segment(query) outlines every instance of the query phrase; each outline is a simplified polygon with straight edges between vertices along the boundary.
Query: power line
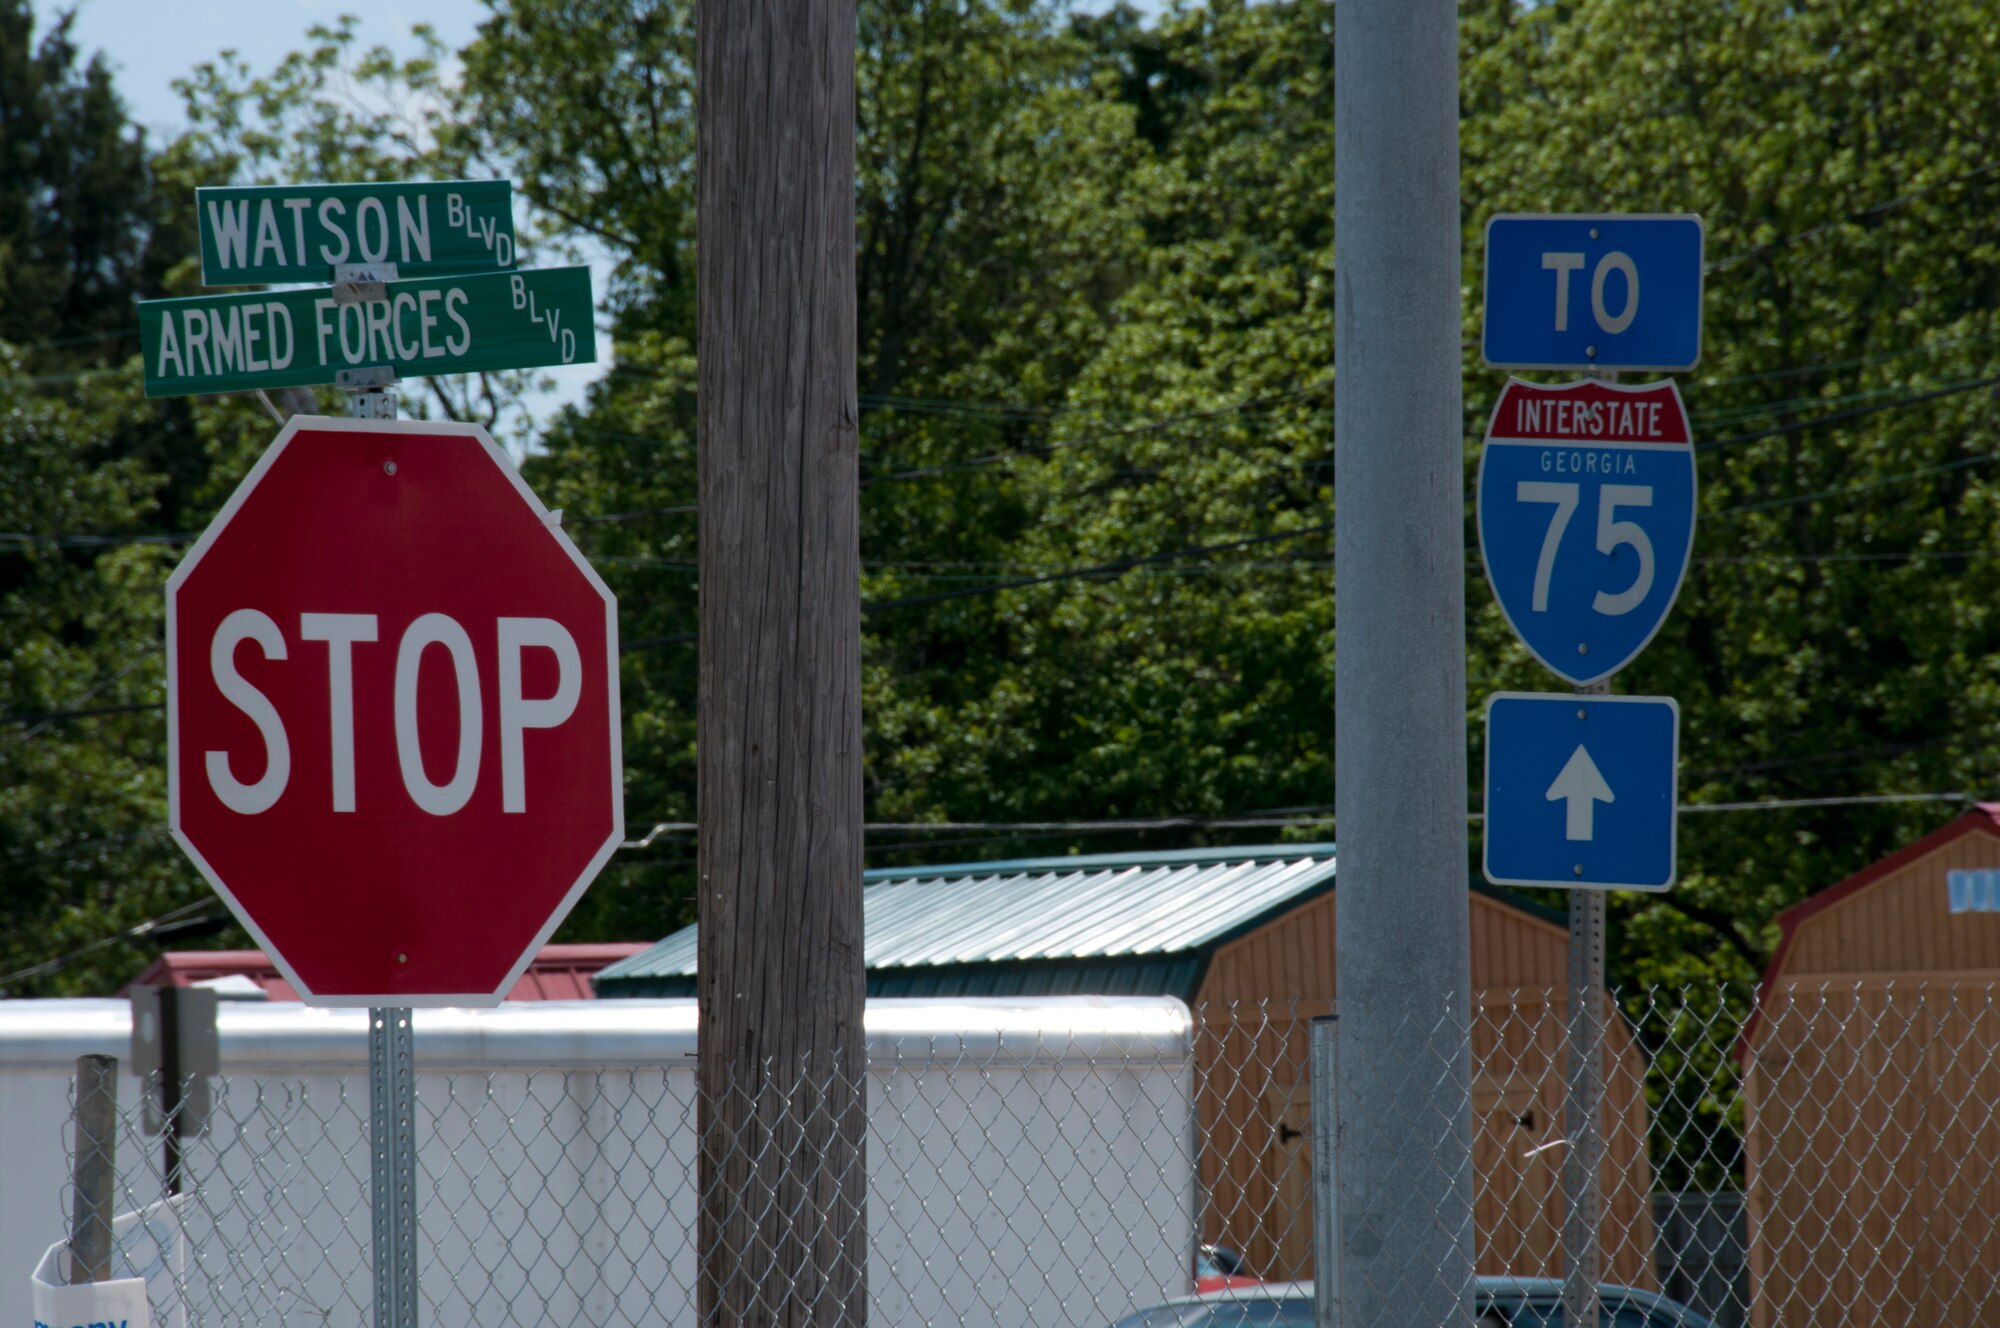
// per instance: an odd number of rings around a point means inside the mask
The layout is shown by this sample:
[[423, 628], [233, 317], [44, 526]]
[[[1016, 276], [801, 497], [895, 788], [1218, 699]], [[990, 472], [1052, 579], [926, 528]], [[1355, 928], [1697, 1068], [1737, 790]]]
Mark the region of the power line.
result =
[[135, 544], [156, 544], [167, 545], [187, 543], [200, 537], [191, 532], [104, 534], [81, 533], [60, 535], [40, 535], [27, 532], [0, 532], [0, 549], [37, 547], [58, 549], [111, 547]]
[[[1287, 541], [1308, 535], [1331, 531], [1334, 523], [1326, 522], [1285, 531], [1202, 546], [1189, 546], [1167, 552], [987, 584], [896, 599], [864, 602], [861, 607], [863, 615], [890, 610], [996, 593], [1073, 579], [1104, 576], [1154, 564], [1268, 543]], [[687, 632], [626, 643], [625, 650], [637, 650], [696, 641], [699, 633]]]
[[1825, 361], [1702, 380], [1700, 384], [1703, 388], [1758, 382], [1868, 366], [1968, 346], [1986, 344], [2000, 339], [2000, 333], [1988, 333], [1980, 335], [1930, 341], [1893, 350], [1839, 360]]
[[1897, 484], [1960, 470], [2000, 459], [2000, 452], [1978, 455], [1869, 481], [1796, 495], [1741, 504], [1723, 509], [1713, 515], [1717, 519], [1807, 504], [1827, 498], [1849, 496]]
[[1766, 241], [1705, 265], [1705, 271], [1710, 274], [1725, 271], [1753, 258], [1821, 235], [1901, 207], [1948, 188], [1960, 186], [2000, 169], [2000, 160], [1995, 160], [1953, 177], [1847, 214], [1840, 218]]
[[43, 723], [121, 714], [163, 710], [164, 702], [141, 703], [4, 715], [0, 715], [0, 724], [30, 726]]
[[1902, 550], [1881, 552], [1796, 555], [1778, 553], [1697, 557], [1694, 562], [1704, 564], [1750, 565], [1762, 563], [1797, 564], [1885, 562], [1978, 559], [2000, 555], [2000, 550]]
[[[1331, 389], [1334, 379], [1328, 378], [1228, 405], [1159, 418], [1117, 428], [1102, 429], [1041, 444], [1029, 444], [959, 460], [914, 466], [863, 476], [863, 487], [878, 483], [903, 482], [998, 465], [1109, 440], [1140, 436], [1235, 415], [1246, 415], [1292, 402]], [[588, 436], [649, 445], [679, 445], [687, 440], [626, 433], [578, 424], [572, 431]], [[1034, 423], [1055, 424], [1061, 416], [1051, 415]], [[863, 464], [884, 464], [884, 459], [863, 457]], [[1316, 412], [1331, 408], [1326, 403], [1312, 407]]]
[[1899, 398], [1844, 410], [1707, 442], [1696, 445], [1696, 452], [1707, 452], [1744, 443], [1801, 432], [1905, 407], [1922, 404], [1986, 387], [2000, 385], [2000, 373]]
[[1702, 804], [1682, 804], [1679, 809], [1681, 813], [1710, 813], [1756, 811], [1773, 811], [1848, 806], [1948, 801], [1971, 802], [1979, 800], [1980, 794], [1963, 792], [1941, 792], [1936, 793], [1880, 794]]
[[214, 908], [216, 900], [203, 899], [146, 920], [111, 935], [100, 938], [69, 952], [16, 971], [0, 976], [0, 994], [14, 983], [48, 975], [91, 953], [125, 941], [139, 939], [161, 928], [182, 920], [190, 920], [190, 915]]
[[[1331, 806], [1298, 809], [1299, 814], [1191, 815], [1065, 820], [894, 822], [867, 822], [863, 829], [870, 833], [897, 832], [988, 832], [993, 836], [1143, 832], [1167, 829], [1272, 829], [1335, 824]], [[1712, 803], [1680, 803], [1679, 811], [1685, 814], [1784, 811], [1828, 807], [1946, 801], [1976, 801], [1979, 794], [1960, 792], [1872, 794]], [[643, 837], [621, 843], [623, 850], [644, 850], [668, 835], [694, 835], [698, 829], [695, 822], [671, 821], [654, 824]], [[883, 848], [924, 848], [936, 846], [928, 840]], [[1483, 812], [1468, 811], [1468, 820], [1483, 821]]]

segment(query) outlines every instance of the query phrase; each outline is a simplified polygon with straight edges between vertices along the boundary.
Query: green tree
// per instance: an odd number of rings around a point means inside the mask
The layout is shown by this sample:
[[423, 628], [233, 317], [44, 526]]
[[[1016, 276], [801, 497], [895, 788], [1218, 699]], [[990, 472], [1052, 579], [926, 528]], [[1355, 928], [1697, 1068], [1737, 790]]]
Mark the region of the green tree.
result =
[[[163, 914], [211, 912], [212, 898], [165, 836], [160, 591], [205, 469], [186, 408], [155, 408], [140, 396], [132, 302], [193, 246], [186, 213], [168, 208], [141, 133], [130, 125], [101, 60], [81, 61], [67, 16], [58, 16], [37, 44], [26, 0], [0, 4], [0, 121], [9, 168], [0, 174], [0, 716], [0, 975], [8, 995], [113, 990], [155, 951], [139, 937], [98, 945]], [[45, 962], [81, 950], [75, 962], [49, 969]]]

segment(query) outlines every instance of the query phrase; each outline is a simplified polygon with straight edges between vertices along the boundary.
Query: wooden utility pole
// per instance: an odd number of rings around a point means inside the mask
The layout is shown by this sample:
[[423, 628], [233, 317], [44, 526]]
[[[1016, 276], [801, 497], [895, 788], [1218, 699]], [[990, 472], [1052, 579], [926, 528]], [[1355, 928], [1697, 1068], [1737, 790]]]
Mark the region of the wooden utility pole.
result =
[[700, 1083], [699, 1311], [704, 1328], [756, 1325], [862, 1328], [865, 1316], [864, 1003], [860, 892], [862, 840], [854, 174], [854, 0], [697, 0], [700, 605], [698, 752]]

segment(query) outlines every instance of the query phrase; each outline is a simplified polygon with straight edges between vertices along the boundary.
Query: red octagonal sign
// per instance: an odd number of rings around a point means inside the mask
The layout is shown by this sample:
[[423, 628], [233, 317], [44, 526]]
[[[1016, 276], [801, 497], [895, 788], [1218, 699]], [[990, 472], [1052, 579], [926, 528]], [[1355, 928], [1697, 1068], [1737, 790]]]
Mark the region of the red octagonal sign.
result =
[[494, 1004], [511, 987], [620, 842], [623, 835], [616, 600], [484, 430], [469, 425], [302, 417], [291, 420], [171, 577], [167, 591], [170, 828], [182, 847], [310, 1004], [350, 1006]]

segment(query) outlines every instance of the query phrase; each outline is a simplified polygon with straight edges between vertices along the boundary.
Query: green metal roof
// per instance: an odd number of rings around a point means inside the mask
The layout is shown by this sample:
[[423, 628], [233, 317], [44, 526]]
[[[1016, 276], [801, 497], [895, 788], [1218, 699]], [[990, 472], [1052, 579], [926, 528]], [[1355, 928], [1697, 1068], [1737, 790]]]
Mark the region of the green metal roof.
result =
[[[939, 984], [958, 994], [997, 983], [1008, 992], [1068, 990], [1075, 981], [1179, 989], [1193, 984], [1208, 949], [1333, 886], [1334, 845], [1319, 844], [1050, 858], [872, 870], [864, 874], [864, 952], [872, 994], [926, 994]], [[692, 925], [597, 975], [598, 992], [608, 996], [692, 991], [698, 932]], [[1089, 979], [1074, 971], [1080, 964], [1092, 971]]]
[[[1192, 1000], [1213, 949], [1334, 888], [1335, 850], [1331, 843], [1045, 858], [874, 869], [864, 873], [864, 950], [870, 996], [1061, 995], [1172, 995]], [[596, 975], [597, 994], [604, 997], [693, 996], [698, 932], [692, 925]], [[1469, 889], [1561, 926], [1563, 914], [1474, 879]]]

